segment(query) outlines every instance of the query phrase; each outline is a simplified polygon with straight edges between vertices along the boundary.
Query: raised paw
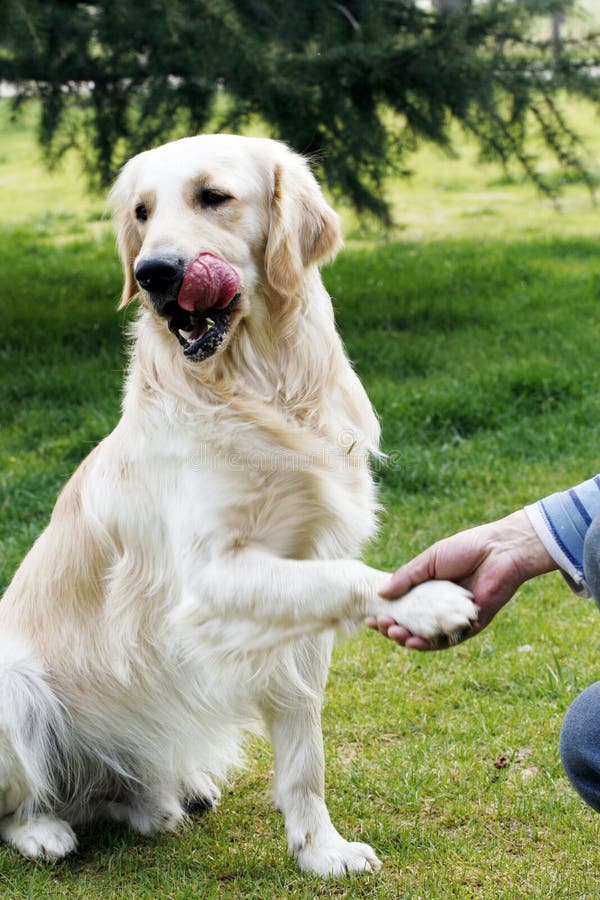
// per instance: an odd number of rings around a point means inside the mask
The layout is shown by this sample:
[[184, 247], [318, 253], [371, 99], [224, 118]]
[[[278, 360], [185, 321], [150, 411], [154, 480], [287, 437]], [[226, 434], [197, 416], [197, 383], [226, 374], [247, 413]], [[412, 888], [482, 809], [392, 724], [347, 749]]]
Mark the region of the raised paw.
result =
[[472, 598], [472, 594], [464, 588], [449, 581], [436, 580], [426, 582], [414, 588], [398, 600], [388, 602], [385, 606], [385, 613], [416, 636], [422, 637], [434, 645], [443, 638], [451, 644], [460, 642], [466, 634], [470, 633], [472, 625], [478, 618], [478, 609]]
[[48, 862], [54, 862], [66, 856], [75, 850], [77, 843], [75, 835], [70, 825], [63, 820], [46, 816], [39, 816], [18, 824], [13, 817], [5, 818], [0, 825], [0, 829], [4, 840], [16, 847], [24, 856], [31, 859], [42, 858]]

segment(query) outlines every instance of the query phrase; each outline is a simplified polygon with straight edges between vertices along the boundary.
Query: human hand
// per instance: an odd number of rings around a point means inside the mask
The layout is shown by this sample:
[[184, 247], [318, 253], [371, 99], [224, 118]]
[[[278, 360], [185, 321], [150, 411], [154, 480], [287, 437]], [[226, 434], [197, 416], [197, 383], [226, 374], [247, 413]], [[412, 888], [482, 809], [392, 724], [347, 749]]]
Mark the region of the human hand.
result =
[[[539, 539], [525, 512], [521, 509], [500, 520], [464, 531], [439, 541], [396, 571], [388, 585], [379, 591], [381, 596], [391, 600], [403, 596], [408, 590], [425, 581], [435, 579], [453, 581], [470, 590], [479, 609], [479, 617], [472, 627], [470, 637], [486, 627], [503, 605], [510, 600], [520, 585], [531, 578], [558, 568]], [[441, 649], [439, 642], [435, 647], [422, 638], [414, 635], [386, 614], [366, 619], [367, 624], [401, 645], [418, 650]]]

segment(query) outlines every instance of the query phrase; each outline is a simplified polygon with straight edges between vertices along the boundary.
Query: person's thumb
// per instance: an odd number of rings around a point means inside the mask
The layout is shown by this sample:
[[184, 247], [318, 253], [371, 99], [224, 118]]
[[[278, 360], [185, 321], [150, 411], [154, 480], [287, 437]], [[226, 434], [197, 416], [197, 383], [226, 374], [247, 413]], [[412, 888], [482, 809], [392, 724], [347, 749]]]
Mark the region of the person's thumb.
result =
[[430, 570], [430, 553], [426, 551], [398, 569], [392, 576], [389, 582], [379, 590], [379, 595], [386, 599], [396, 599], [404, 594], [417, 585], [432, 578]]

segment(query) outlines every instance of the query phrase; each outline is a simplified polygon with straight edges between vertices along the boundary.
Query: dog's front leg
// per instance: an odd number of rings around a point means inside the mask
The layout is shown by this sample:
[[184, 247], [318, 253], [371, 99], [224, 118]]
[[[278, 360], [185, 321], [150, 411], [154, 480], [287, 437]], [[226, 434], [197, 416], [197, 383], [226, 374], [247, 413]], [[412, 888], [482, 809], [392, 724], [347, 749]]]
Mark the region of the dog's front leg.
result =
[[303, 871], [312, 871], [323, 877], [337, 877], [353, 871], [376, 872], [381, 865], [371, 846], [358, 842], [348, 842], [337, 831], [331, 821], [325, 801], [324, 780], [324, 758], [321, 727], [321, 697], [324, 689], [331, 646], [330, 636], [319, 636], [303, 642], [293, 650], [299, 674], [306, 686], [303, 693], [297, 680], [291, 683], [277, 677], [262, 706], [269, 729], [275, 757], [275, 773], [274, 796], [277, 807], [284, 814], [289, 850]]
[[261, 652], [350, 622], [359, 624], [372, 609], [382, 610], [386, 602], [377, 596], [378, 589], [388, 580], [388, 576], [355, 560], [302, 560], [284, 559], [257, 548], [248, 548], [216, 558], [196, 571], [186, 573], [183, 583], [189, 586], [171, 616], [171, 621], [179, 630], [182, 641], [192, 648], [198, 639], [223, 652]]
[[200, 569], [185, 573], [184, 584], [191, 585], [172, 614], [172, 622], [179, 630], [182, 642], [192, 650], [199, 639], [220, 652], [261, 652], [288, 642], [349, 623], [360, 623], [366, 615], [389, 616], [415, 634], [430, 640], [461, 634], [478, 615], [467, 591], [449, 582], [431, 581], [418, 586], [401, 599], [394, 601], [383, 600], [377, 592], [389, 580], [387, 575], [354, 559], [316, 560], [297, 560], [278, 557], [268, 551], [253, 547], [217, 557]]

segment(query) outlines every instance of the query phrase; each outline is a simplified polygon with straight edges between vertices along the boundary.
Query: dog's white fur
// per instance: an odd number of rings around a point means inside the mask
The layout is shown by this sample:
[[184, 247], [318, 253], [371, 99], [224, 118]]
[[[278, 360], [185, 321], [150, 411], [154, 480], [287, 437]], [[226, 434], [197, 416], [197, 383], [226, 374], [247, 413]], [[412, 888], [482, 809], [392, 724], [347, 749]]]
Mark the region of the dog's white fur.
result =
[[[75, 849], [73, 825], [106, 816], [126, 821], [142, 833], [173, 826], [183, 818], [186, 797], [216, 802], [219, 782], [239, 762], [243, 732], [266, 726], [275, 751], [275, 800], [285, 817], [289, 849], [303, 869], [326, 875], [379, 868], [377, 857], [367, 844], [346, 842], [333, 827], [325, 804], [320, 709], [335, 628], [384, 611], [423, 637], [450, 636], [473, 620], [476, 611], [464, 591], [450, 584], [431, 583], [390, 604], [376, 594], [386, 576], [354, 559], [375, 529], [376, 500], [367, 457], [378, 450], [379, 424], [335, 330], [331, 305], [316, 265], [335, 254], [341, 243], [338, 223], [304, 161], [277, 142], [220, 135], [185, 139], [139, 155], [126, 165], [113, 191], [125, 278], [124, 303], [136, 293], [133, 262], [157, 252], [175, 252], [188, 261], [204, 250], [225, 258], [241, 275], [241, 299], [226, 343], [211, 359], [189, 362], [164, 321], [144, 303], [137, 319], [121, 419], [116, 428], [86, 459], [61, 493], [49, 524], [17, 572], [0, 605], [0, 835], [27, 856], [57, 859]], [[202, 208], [195, 200], [202, 183], [226, 192], [234, 198], [216, 208]], [[148, 208], [148, 221], [137, 222], [132, 211], [142, 200]]]

